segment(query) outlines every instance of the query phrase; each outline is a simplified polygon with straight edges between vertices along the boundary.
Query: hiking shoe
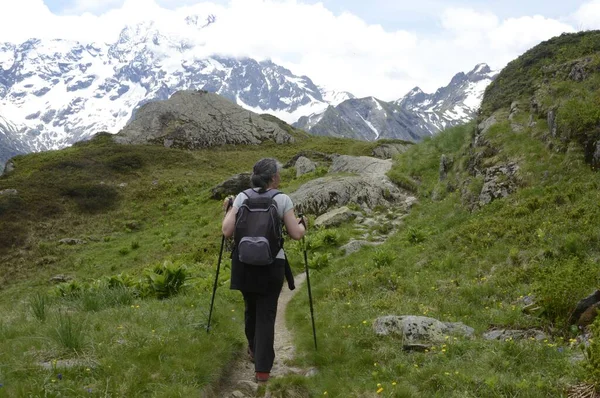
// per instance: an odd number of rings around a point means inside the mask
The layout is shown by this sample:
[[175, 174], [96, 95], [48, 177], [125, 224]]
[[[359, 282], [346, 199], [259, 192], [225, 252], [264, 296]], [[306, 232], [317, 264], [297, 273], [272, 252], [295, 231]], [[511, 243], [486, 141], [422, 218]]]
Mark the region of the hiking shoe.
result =
[[254, 353], [252, 351], [250, 347], [248, 347], [247, 351], [248, 357], [249, 355], [249, 359], [253, 364], [255, 360], [254, 357]]
[[257, 382], [266, 382], [269, 380], [270, 374], [267, 372], [256, 372], [255, 374], [255, 378]]

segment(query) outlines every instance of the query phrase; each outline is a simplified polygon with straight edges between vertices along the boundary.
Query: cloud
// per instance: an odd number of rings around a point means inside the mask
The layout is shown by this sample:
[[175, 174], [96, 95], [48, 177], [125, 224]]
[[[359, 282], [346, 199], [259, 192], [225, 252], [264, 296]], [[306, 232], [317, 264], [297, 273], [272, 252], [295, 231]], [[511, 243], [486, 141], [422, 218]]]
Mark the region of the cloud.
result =
[[87, 12], [96, 14], [110, 9], [117, 6], [121, 6], [123, 4], [123, 0], [75, 0], [71, 6], [66, 8], [63, 14], [68, 15], [78, 15]]
[[578, 29], [583, 30], [596, 29], [600, 29], [600, 0], [594, 0], [582, 5], [575, 13], [573, 17]]
[[[0, 36], [5, 41], [21, 42], [31, 37], [51, 38], [55, 37], [86, 42], [114, 42], [125, 25], [154, 19], [160, 31], [184, 37], [196, 46], [192, 56], [201, 57], [216, 53], [235, 56], [248, 56], [260, 59], [270, 58], [300, 75], [307, 75], [317, 84], [363, 96], [373, 95], [385, 100], [397, 99], [416, 85], [429, 92], [447, 83], [456, 72], [469, 70], [479, 62], [487, 62], [493, 68], [500, 68], [529, 48], [560, 33], [574, 31], [573, 27], [563, 22], [538, 15], [504, 19], [488, 12], [480, 12], [467, 8], [447, 8], [440, 10], [438, 31], [425, 34], [402, 30], [386, 30], [379, 25], [367, 23], [357, 16], [347, 12], [335, 14], [321, 3], [307, 4], [299, 0], [231, 0], [227, 5], [189, 0], [107, 0], [120, 6], [107, 11], [99, 11], [107, 2], [103, 0], [79, 0], [75, 5], [80, 15], [53, 15], [41, 0], [21, 0], [0, 3], [0, 14], [6, 22], [0, 25]], [[600, 13], [600, 0], [592, 0], [576, 11], [573, 17], [582, 24], [597, 24]], [[182, 22], [186, 15], [198, 15], [203, 18], [210, 14], [217, 15], [217, 23], [200, 31], [189, 28]], [[97, 16], [86, 11], [96, 10]]]

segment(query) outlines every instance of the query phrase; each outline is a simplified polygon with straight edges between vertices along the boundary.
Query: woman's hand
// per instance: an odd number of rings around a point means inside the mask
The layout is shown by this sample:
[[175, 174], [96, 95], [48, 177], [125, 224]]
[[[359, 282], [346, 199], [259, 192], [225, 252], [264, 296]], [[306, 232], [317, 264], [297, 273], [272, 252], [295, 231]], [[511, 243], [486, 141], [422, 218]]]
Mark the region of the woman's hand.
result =
[[305, 228], [305, 231], [308, 227], [308, 220], [306, 216], [302, 216], [298, 218], [297, 219], [298, 224], [302, 224]]
[[234, 198], [232, 197], [234, 196], [228, 196], [224, 199], [222, 207], [225, 213], [232, 207]]

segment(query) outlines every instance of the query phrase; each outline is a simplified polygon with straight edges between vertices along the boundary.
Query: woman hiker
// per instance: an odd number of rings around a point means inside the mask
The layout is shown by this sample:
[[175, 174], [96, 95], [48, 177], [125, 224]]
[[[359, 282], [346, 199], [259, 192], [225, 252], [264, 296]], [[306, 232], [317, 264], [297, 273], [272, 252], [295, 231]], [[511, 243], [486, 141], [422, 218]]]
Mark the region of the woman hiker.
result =
[[[251, 265], [241, 262], [236, 247], [232, 254], [231, 279], [231, 289], [240, 290], [243, 296], [245, 307], [245, 332], [248, 342], [248, 352], [255, 365], [255, 376], [257, 381], [267, 381], [275, 359], [274, 344], [275, 322], [278, 300], [283, 285], [284, 275], [288, 278], [288, 283], [293, 289], [293, 278], [282, 247], [277, 254], [273, 263], [266, 265]], [[280, 164], [274, 159], [267, 158], [259, 160], [254, 166], [251, 180], [254, 192], [267, 197], [271, 196], [277, 205], [277, 213], [291, 239], [300, 240], [306, 232], [306, 219], [297, 218], [294, 212], [293, 203], [288, 195], [281, 193], [272, 196], [280, 182]], [[226, 213], [222, 227], [222, 231], [225, 237], [232, 237], [236, 228], [236, 215], [248, 197], [249, 192], [254, 198], [254, 193], [246, 191], [239, 194], [231, 204], [231, 197], [225, 199], [223, 206]]]

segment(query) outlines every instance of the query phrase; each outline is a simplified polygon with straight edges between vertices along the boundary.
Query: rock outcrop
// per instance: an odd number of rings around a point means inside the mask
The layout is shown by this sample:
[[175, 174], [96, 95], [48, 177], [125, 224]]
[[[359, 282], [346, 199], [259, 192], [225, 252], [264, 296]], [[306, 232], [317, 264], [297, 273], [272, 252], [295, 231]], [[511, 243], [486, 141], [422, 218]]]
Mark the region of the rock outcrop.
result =
[[446, 335], [459, 335], [465, 337], [471, 337], [474, 333], [474, 329], [461, 323], [445, 323], [433, 318], [411, 315], [402, 316], [388, 315], [376, 319], [373, 324], [373, 329], [376, 335], [380, 336], [395, 335], [401, 336], [404, 349], [413, 349], [415, 346], [427, 348], [427, 346], [445, 341]]
[[295, 164], [296, 172], [296, 177], [298, 177], [316, 170], [316, 163], [306, 157], [302, 156], [297, 159], [297, 160]]
[[213, 199], [222, 199], [229, 195], [236, 195], [241, 192], [251, 187], [251, 173], [241, 173], [233, 176], [212, 189], [211, 191]]
[[276, 124], [262, 119], [260, 115], [248, 111], [218, 95], [202, 91], [194, 91], [188, 90], [176, 92], [169, 100], [150, 102], [144, 105], [137, 111], [133, 120], [113, 138], [116, 142], [126, 144], [145, 144], [149, 143], [178, 148], [195, 149], [227, 144], [247, 144], [256, 145], [266, 141], [273, 141], [279, 144], [283, 144], [293, 142], [293, 137]]
[[365, 156], [358, 157], [342, 155], [334, 158], [328, 173], [345, 173], [356, 174], [349, 176], [327, 176], [310, 181], [302, 186], [295, 192], [290, 195], [298, 210], [305, 213], [320, 215], [326, 212], [329, 208], [340, 207], [352, 203], [356, 204], [364, 209], [372, 209], [377, 206], [383, 206], [388, 207], [393, 204], [401, 206], [404, 202], [406, 209], [414, 202], [414, 198], [401, 190], [390, 181], [385, 174], [392, 166], [392, 162], [388, 160], [383, 160]]

